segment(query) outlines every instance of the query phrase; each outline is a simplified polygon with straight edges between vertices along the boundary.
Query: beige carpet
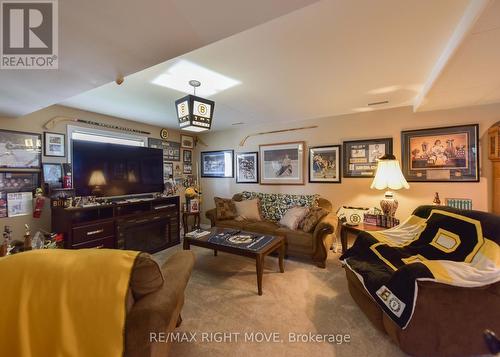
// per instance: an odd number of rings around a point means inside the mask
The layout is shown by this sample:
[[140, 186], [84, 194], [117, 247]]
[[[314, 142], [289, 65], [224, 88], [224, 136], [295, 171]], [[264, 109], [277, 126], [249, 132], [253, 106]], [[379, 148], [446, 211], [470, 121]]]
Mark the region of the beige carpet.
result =
[[[196, 257], [195, 267], [186, 292], [186, 301], [182, 312], [183, 322], [178, 331], [196, 334], [196, 342], [175, 343], [172, 347], [171, 356], [267, 356], [405, 356], [387, 336], [375, 330], [348, 294], [345, 276], [337, 255], [331, 252], [326, 269], [321, 269], [307, 262], [289, 259], [285, 261], [285, 273], [279, 273], [277, 257], [266, 257], [263, 284], [263, 296], [257, 296], [255, 262], [248, 258], [221, 253], [215, 258], [210, 250], [193, 247]], [[326, 342], [289, 342], [289, 332], [299, 334], [320, 333], [324, 334], [349, 335], [349, 343], [338, 344]], [[222, 343], [202, 341], [202, 333], [212, 334], [219, 332], [233, 333], [231, 342]], [[252, 331], [255, 338], [274, 333], [280, 342], [249, 342]], [[161, 264], [181, 246], [175, 247], [154, 255]]]

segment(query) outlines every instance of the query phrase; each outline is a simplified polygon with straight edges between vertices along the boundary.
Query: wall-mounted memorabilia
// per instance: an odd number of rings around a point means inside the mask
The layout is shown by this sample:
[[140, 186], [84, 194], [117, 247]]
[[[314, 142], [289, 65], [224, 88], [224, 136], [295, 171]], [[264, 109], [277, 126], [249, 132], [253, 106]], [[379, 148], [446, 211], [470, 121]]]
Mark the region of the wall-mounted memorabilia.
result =
[[180, 143], [171, 141], [164, 141], [160, 139], [152, 138], [148, 138], [148, 146], [152, 148], [163, 149], [163, 156], [164, 160], [171, 161], [180, 161], [181, 153], [180, 147]]
[[30, 192], [18, 192], [14, 193], [7, 193], [7, 199], [8, 217], [14, 217], [18, 216], [31, 215], [33, 211], [33, 194]]
[[12, 131], [0, 130], [0, 169], [7, 171], [4, 169], [20, 169], [39, 170], [41, 165], [41, 144], [42, 142], [40, 134]]
[[331, 145], [329, 146], [313, 147], [309, 148], [309, 183], [341, 183], [341, 145]]
[[190, 150], [184, 149], [183, 152], [183, 162], [190, 163], [192, 162], [192, 151]]
[[402, 169], [406, 179], [410, 182], [479, 182], [478, 139], [478, 125], [464, 125], [458, 126], [406, 131], [402, 131]]
[[44, 163], [43, 165], [42, 163], [43, 171], [42, 169], [43, 175], [43, 181], [47, 183], [60, 183], [62, 182], [63, 174], [62, 165], [60, 164], [48, 163]]
[[0, 191], [13, 192], [30, 191], [34, 191], [38, 187], [40, 187], [39, 182], [39, 173], [15, 172], [0, 172]]
[[164, 162], [164, 180], [165, 182], [168, 180], [173, 178], [174, 174], [174, 166], [172, 162]]
[[343, 144], [343, 176], [346, 177], [353, 178], [374, 177], [377, 166], [378, 159], [386, 154], [393, 154], [393, 138], [384, 138], [382, 139], [361, 140], [351, 141], [345, 141]]
[[247, 152], [243, 153], [236, 153], [236, 183], [259, 183], [259, 172], [258, 165], [259, 167], [258, 158], [258, 152]]
[[260, 159], [260, 184], [291, 185], [304, 185], [304, 169], [305, 141], [297, 142], [283, 143], [259, 145]]
[[183, 170], [180, 163], [175, 163], [174, 166], [174, 179], [178, 179], [176, 178], [182, 179], [183, 171]]
[[0, 218], [4, 218], [8, 216], [7, 207], [7, 193], [2, 191], [0, 191]]
[[233, 166], [233, 157], [234, 153], [233, 150], [223, 150], [219, 151], [201, 152], [201, 177], [216, 177], [220, 178], [229, 177], [234, 177]]
[[65, 146], [65, 134], [46, 132], [44, 132], [44, 155], [52, 157], [66, 157]]
[[183, 174], [192, 174], [192, 165], [190, 164], [185, 164], [187, 163], [183, 164]]
[[167, 129], [166, 128], [162, 128], [160, 131], [160, 138], [163, 140], [167, 140], [169, 136], [169, 133]]
[[193, 149], [194, 147], [194, 137], [187, 135], [181, 134], [181, 144], [182, 148]]

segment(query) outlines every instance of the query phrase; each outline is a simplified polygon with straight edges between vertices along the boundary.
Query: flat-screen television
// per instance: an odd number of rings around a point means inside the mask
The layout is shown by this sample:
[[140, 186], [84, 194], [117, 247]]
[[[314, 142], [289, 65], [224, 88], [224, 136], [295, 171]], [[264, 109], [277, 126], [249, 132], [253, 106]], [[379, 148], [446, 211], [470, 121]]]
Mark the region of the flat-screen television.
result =
[[157, 192], [163, 191], [163, 151], [159, 149], [106, 143], [73, 140], [72, 153], [72, 173], [73, 185], [77, 196], [119, 196]]

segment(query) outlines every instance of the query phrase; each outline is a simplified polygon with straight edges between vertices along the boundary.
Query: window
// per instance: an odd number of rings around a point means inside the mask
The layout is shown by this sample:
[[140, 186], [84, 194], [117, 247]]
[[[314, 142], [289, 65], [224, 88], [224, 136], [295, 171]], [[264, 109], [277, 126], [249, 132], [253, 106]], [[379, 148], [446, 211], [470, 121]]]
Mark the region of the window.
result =
[[72, 140], [80, 140], [98, 142], [103, 142], [122, 145], [135, 146], [147, 146], [147, 137], [134, 135], [112, 131], [108, 131], [104, 130], [68, 125], [67, 129], [68, 151], [68, 162], [71, 162], [71, 156]]

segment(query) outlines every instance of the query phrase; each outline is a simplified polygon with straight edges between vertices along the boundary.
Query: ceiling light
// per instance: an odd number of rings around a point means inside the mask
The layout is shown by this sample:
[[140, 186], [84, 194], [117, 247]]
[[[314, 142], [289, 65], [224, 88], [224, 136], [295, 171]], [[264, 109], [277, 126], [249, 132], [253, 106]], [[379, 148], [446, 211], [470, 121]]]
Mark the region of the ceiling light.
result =
[[196, 88], [201, 87], [201, 82], [197, 80], [189, 80], [188, 84], [193, 87], [194, 95], [188, 95], [175, 101], [176, 110], [180, 129], [195, 132], [201, 132], [210, 130], [212, 122], [213, 112], [214, 112], [215, 102], [207, 99], [196, 96]]
[[186, 93], [191, 93], [192, 89], [190, 86], [189, 82], [192, 78], [196, 78], [200, 81], [204, 83], [203, 87], [198, 90], [199, 95], [206, 97], [216, 94], [235, 86], [242, 83], [241, 82], [186, 60], [180, 60], [167, 69], [167, 71], [153, 79], [152, 83], [158, 85]]

